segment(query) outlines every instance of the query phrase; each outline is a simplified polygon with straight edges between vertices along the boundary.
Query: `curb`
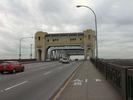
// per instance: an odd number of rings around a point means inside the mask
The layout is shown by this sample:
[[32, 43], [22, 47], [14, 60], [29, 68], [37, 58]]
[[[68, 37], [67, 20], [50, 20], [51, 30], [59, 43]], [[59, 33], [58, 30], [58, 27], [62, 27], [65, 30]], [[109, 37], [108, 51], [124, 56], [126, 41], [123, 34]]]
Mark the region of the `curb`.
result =
[[80, 67], [83, 63], [82, 61], [78, 66], [72, 73], [63, 83], [59, 88], [60, 89], [56, 89], [58, 90], [51, 96], [49, 100], [57, 100], [57, 99], [63, 91], [68, 84], [75, 75], [79, 69]]

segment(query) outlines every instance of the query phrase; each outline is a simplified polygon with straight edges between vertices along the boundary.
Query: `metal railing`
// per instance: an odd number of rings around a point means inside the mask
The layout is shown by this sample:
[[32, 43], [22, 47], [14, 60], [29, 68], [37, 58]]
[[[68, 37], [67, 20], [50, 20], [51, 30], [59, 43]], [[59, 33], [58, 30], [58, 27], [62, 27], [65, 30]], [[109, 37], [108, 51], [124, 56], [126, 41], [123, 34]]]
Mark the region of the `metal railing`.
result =
[[[129, 66], [123, 66], [112, 63], [106, 62], [104, 60], [96, 59], [98, 60], [92, 59], [91, 60], [94, 65], [97, 65], [97, 67], [102, 73], [105, 77], [107, 81], [109, 81], [119, 92], [122, 95], [123, 99], [124, 100], [133, 100], [133, 67]], [[95, 62], [96, 61], [98, 62]]]
[[129, 69], [127, 72], [127, 100], [133, 100], [133, 69]]
[[20, 59], [22, 60], [16, 59], [2, 59], [4, 60], [0, 60], [0, 63], [3, 63], [5, 61], [13, 61], [26, 62], [35, 62], [37, 60], [35, 59]]

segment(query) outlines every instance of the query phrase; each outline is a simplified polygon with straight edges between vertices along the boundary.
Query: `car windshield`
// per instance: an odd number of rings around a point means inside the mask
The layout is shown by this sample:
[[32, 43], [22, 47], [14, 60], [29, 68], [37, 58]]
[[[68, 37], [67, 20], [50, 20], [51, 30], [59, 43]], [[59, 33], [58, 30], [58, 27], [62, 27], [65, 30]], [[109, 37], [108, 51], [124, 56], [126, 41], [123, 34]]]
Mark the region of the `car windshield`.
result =
[[67, 60], [67, 58], [63, 58], [63, 60]]
[[14, 61], [6, 61], [2, 63], [2, 65], [13, 64], [16, 62]]
[[4, 66], [10, 64], [8, 63], [5, 62], [5, 63], [0, 64]]

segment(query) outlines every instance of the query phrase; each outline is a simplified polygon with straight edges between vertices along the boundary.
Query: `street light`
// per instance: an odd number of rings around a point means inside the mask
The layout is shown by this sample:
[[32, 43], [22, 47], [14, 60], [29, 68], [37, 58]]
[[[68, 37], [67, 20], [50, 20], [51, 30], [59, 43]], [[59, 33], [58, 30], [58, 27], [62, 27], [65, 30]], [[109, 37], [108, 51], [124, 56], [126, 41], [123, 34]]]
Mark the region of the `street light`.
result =
[[97, 19], [96, 14], [93, 9], [87, 6], [83, 5], [77, 5], [76, 7], [78, 8], [83, 7], [87, 8], [92, 11], [93, 15], [94, 13], [95, 21], [95, 26], [96, 38], [96, 61], [98, 57], [98, 47], [97, 34]]
[[19, 60], [21, 60], [21, 43], [23, 39], [30, 38], [34, 38], [32, 37], [23, 37], [19, 39], [19, 44], [20, 42], [19, 47]]
[[30, 44], [31, 54], [30, 52], [30, 57], [32, 60], [32, 44]]

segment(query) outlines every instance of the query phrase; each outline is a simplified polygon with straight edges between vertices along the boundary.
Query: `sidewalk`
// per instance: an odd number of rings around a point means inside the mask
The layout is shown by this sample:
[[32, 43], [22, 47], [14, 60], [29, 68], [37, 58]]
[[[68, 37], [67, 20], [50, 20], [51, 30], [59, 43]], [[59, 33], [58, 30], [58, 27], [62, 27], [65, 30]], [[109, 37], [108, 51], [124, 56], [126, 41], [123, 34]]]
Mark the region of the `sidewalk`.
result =
[[57, 99], [58, 100], [122, 100], [121, 96], [118, 93], [104, 78], [100, 72], [96, 69], [90, 61], [84, 61], [82, 65], [77, 72], [70, 82], [68, 84], [61, 94], [59, 96]]

